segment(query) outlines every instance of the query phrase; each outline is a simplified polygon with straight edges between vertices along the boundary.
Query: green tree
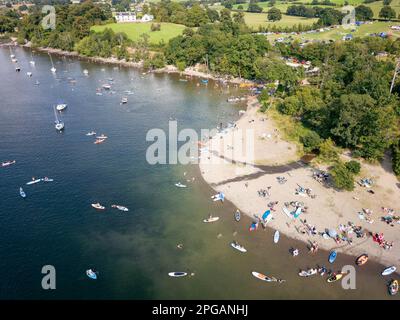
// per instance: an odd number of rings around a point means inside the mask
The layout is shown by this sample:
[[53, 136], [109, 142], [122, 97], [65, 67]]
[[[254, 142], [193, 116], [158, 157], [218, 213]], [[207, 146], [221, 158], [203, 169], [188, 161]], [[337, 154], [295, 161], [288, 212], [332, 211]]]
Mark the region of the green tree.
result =
[[354, 176], [346, 167], [343, 163], [339, 162], [339, 163], [334, 165], [329, 172], [332, 178], [333, 184], [337, 189], [342, 190], [352, 191], [354, 188]]
[[359, 162], [354, 160], [351, 160], [345, 163], [345, 167], [346, 167], [348, 171], [355, 175], [359, 174], [361, 169], [361, 166]]
[[279, 9], [275, 8], [271, 8], [268, 12], [268, 20], [271, 21], [277, 21], [281, 20], [282, 16], [281, 11]]
[[392, 19], [396, 17], [396, 13], [394, 9], [393, 9], [388, 5], [384, 5], [386, 6], [383, 6], [379, 13], [379, 17], [384, 19], [388, 20]]
[[360, 5], [355, 8], [356, 19], [361, 21], [372, 20], [374, 14], [371, 8], [364, 5]]

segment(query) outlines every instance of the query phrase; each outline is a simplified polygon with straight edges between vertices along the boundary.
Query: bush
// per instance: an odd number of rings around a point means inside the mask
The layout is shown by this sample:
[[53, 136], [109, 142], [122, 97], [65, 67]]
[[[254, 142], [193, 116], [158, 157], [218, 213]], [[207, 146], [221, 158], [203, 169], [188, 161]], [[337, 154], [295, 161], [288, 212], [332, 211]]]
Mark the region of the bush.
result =
[[151, 30], [152, 32], [156, 31], [160, 31], [161, 29], [161, 24], [157, 23], [152, 23], [151, 26]]
[[338, 159], [338, 151], [333, 141], [329, 138], [328, 139], [324, 141], [320, 144], [319, 149], [321, 159], [328, 162], [335, 161]]
[[356, 175], [360, 173], [361, 167], [360, 163], [354, 160], [351, 160], [345, 164], [346, 167], [352, 174]]
[[311, 131], [301, 138], [301, 141], [304, 146], [306, 151], [313, 151], [319, 149], [319, 147], [322, 141], [321, 137], [316, 132], [312, 131]]
[[396, 175], [400, 176], [400, 140], [398, 143], [393, 145], [392, 148], [392, 164], [393, 170]]
[[186, 68], [186, 63], [183, 61], [177, 61], [176, 64], [176, 66], [180, 72], [183, 72]]
[[330, 173], [334, 185], [337, 189], [351, 191], [354, 189], [354, 177], [353, 173], [349, 171], [345, 164], [341, 163], [337, 163], [339, 164], [334, 165], [330, 171], [329, 173]]

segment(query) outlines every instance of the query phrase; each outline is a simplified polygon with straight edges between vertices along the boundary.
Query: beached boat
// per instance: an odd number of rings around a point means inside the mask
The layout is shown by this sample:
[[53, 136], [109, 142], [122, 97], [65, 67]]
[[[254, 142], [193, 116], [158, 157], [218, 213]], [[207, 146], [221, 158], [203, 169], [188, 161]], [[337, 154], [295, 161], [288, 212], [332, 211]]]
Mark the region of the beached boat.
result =
[[58, 118], [55, 107], [52, 109], [54, 109], [55, 119], [55, 128], [57, 131], [61, 131], [64, 130], [65, 127], [64, 122], [60, 121]]
[[327, 281], [328, 283], [335, 282], [339, 280], [343, 277], [343, 274], [342, 273], [338, 273], [340, 274], [333, 275], [327, 279]]
[[356, 264], [359, 266], [361, 266], [365, 264], [368, 260], [368, 256], [367, 254], [363, 254], [356, 259]]
[[389, 285], [388, 288], [390, 296], [391, 295], [396, 295], [398, 292], [399, 288], [399, 284], [397, 280], [392, 280]]
[[381, 274], [384, 276], [389, 275], [395, 272], [396, 271], [396, 267], [395, 266], [392, 266], [385, 268], [382, 272]]
[[278, 243], [280, 236], [280, 234], [278, 230], [276, 230], [274, 234], [274, 238], [273, 239], [274, 243]]
[[61, 103], [62, 104], [57, 104], [56, 108], [58, 112], [59, 110], [60, 112], [65, 110], [67, 108], [67, 104]]
[[309, 277], [318, 273], [318, 270], [315, 268], [307, 270], [301, 270], [298, 274], [299, 276], [304, 277]]
[[337, 254], [337, 252], [336, 251], [332, 251], [329, 256], [328, 259], [329, 262], [332, 263], [336, 260]]
[[209, 223], [214, 222], [219, 220], [219, 217], [214, 217], [210, 216], [209, 218], [203, 220], [204, 223]]
[[126, 212], [130, 210], [129, 209], [123, 206], [119, 205], [116, 205], [114, 204], [110, 207], [114, 208], [118, 209], [118, 210]]
[[87, 271], [86, 269], [86, 275], [91, 279], [96, 280], [97, 278], [97, 273], [96, 271], [92, 269], [88, 269]]
[[21, 186], [19, 190], [20, 195], [22, 198], [26, 198], [26, 194]]
[[98, 210], [105, 210], [106, 208], [99, 203], [94, 203], [96, 204], [91, 204], [92, 207]]
[[174, 185], [177, 187], [182, 188], [186, 188], [187, 186], [179, 182]]
[[234, 217], [235, 221], [239, 222], [241, 218], [241, 214], [239, 210], [238, 209], [235, 213]]
[[274, 277], [269, 277], [263, 274], [253, 271], [252, 274], [255, 277], [263, 281], [270, 282], [274, 282], [279, 281]]
[[6, 161], [1, 163], [1, 167], [7, 167], [12, 165], [16, 163], [16, 161], [14, 160], [10, 161]]
[[187, 276], [187, 273], [185, 272], [170, 272], [167, 274], [171, 277], [183, 277]]
[[240, 245], [235, 241], [231, 243], [231, 247], [232, 247], [237, 250], [243, 253], [247, 252], [247, 251], [244, 247]]

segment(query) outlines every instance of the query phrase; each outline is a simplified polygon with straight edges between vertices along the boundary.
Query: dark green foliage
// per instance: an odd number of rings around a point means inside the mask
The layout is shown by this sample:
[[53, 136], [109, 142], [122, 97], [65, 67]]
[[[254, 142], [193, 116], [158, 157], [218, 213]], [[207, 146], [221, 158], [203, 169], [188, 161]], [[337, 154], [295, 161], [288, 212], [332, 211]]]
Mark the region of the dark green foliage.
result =
[[268, 12], [268, 20], [271, 21], [277, 21], [281, 20], [282, 16], [281, 11], [279, 9], [275, 8], [271, 8]]
[[345, 163], [345, 167], [346, 167], [348, 171], [355, 175], [359, 174], [361, 169], [361, 166], [359, 162], [354, 160], [352, 160], [350, 161]]
[[321, 137], [316, 132], [312, 131], [311, 130], [308, 134], [302, 137], [301, 142], [302, 142], [304, 146], [306, 151], [310, 152], [316, 150], [318, 150], [320, 145], [322, 141]]
[[394, 173], [398, 176], [400, 176], [400, 139], [397, 143], [393, 144], [392, 149], [392, 164]]
[[353, 173], [348, 170], [345, 164], [344, 164], [340, 162], [333, 166], [329, 172], [332, 178], [333, 183], [336, 188], [340, 190], [345, 190], [350, 191], [354, 189], [354, 177]]

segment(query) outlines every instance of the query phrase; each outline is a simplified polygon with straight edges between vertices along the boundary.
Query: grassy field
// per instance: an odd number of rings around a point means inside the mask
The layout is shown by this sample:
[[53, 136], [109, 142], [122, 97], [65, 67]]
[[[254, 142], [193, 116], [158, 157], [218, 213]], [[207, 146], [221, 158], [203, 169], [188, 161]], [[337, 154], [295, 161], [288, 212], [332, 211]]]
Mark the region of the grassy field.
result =
[[[361, 37], [366, 36], [372, 33], [387, 32], [391, 32], [393, 37], [400, 37], [400, 32], [390, 30], [389, 27], [394, 23], [384, 22], [374, 22], [373, 24], [363, 25], [356, 28], [356, 31], [352, 32], [348, 29], [340, 28], [327, 31], [320, 33], [316, 33], [297, 35], [291, 35], [292, 39], [305, 40], [338, 40], [342, 39], [345, 34], [351, 34], [355, 37]], [[273, 41], [284, 36], [278, 34], [268, 36], [269, 40]]]
[[105, 25], [95, 26], [94, 25], [91, 29], [96, 32], [102, 31], [106, 28], [111, 28], [115, 32], [122, 32], [126, 33], [131, 40], [136, 41], [139, 39], [141, 34], [145, 33], [150, 36], [149, 41], [153, 44], [157, 44], [161, 41], [168, 42], [168, 40], [181, 34], [185, 27], [185, 26], [177, 24], [167, 23], [161, 23], [161, 30], [152, 32], [150, 29], [152, 23], [113, 23]]
[[[379, 13], [381, 9], [383, 6], [383, 1], [378, 1], [370, 4], [367, 4], [372, 10], [374, 13], [374, 17], [377, 18], [379, 17]], [[396, 19], [400, 13], [400, 0], [392, 0], [392, 1], [390, 5], [396, 12]]]
[[251, 13], [245, 12], [244, 15], [245, 21], [248, 26], [256, 29], [259, 26], [275, 25], [281, 27], [289, 27], [295, 25], [301, 24], [305, 25], [312, 24], [318, 20], [313, 18], [307, 18], [283, 15], [281, 20], [276, 22], [271, 22], [267, 20], [267, 13]]

